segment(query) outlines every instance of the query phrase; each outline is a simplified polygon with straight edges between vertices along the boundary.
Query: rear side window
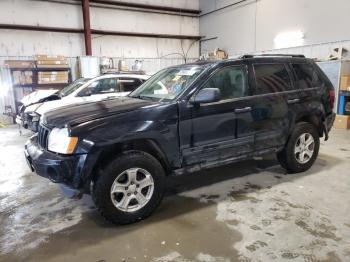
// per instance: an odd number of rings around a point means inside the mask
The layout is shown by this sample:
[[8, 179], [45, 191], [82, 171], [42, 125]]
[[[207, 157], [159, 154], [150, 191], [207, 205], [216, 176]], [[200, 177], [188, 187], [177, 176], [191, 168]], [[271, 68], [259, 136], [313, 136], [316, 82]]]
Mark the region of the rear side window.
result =
[[308, 64], [292, 64], [292, 67], [295, 73], [296, 79], [296, 86], [301, 89], [303, 89], [320, 86], [321, 82], [314, 67]]
[[279, 92], [287, 91], [292, 89], [290, 77], [285, 65], [283, 64], [255, 64], [254, 67], [256, 82], [256, 88], [255, 93], [256, 95], [263, 94]]
[[118, 83], [120, 92], [131, 92], [133, 91], [142, 84], [141, 80], [134, 78], [120, 78], [119, 80], [118, 78]]
[[118, 92], [117, 87], [117, 79], [115, 78], [107, 78], [103, 79], [100, 79], [93, 82], [79, 93], [79, 96], [86, 96], [91, 95], [102, 94]]

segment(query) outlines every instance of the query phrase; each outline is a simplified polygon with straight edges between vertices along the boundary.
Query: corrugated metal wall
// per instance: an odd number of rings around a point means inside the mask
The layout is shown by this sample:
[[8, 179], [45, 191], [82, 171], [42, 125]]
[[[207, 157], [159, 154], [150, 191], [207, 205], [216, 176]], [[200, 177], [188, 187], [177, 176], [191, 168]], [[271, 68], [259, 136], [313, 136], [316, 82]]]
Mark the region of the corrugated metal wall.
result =
[[[324, 59], [325, 61], [333, 51], [336, 48], [344, 48], [350, 51], [350, 40], [346, 40], [342, 41], [337, 41], [325, 43], [315, 44], [297, 47], [295, 47], [280, 49], [267, 50], [258, 52], [254, 52], [252, 53], [260, 54], [264, 53], [271, 54], [303, 54], [307, 57], [312, 58]], [[349, 52], [345, 55], [344, 59], [350, 59], [350, 52]], [[231, 57], [235, 57], [241, 55], [242, 55], [242, 53], [239, 53], [231, 55]]]

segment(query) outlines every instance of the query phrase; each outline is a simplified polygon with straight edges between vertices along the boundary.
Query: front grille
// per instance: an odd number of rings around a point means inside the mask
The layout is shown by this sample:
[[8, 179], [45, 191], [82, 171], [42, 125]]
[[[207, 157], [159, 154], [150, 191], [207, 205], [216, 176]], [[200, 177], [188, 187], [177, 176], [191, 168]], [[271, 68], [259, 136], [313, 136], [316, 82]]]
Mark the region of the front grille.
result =
[[50, 131], [50, 129], [40, 124], [38, 128], [38, 143], [43, 149], [47, 149], [48, 143], [48, 138]]

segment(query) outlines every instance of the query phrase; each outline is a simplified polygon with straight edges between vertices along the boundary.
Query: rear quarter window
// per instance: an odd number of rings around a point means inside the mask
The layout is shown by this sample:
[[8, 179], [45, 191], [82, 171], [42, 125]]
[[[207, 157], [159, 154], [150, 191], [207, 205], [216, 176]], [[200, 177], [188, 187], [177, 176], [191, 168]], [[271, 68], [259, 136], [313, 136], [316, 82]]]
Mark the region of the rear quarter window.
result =
[[312, 65], [303, 63], [305, 64], [291, 64], [292, 67], [295, 74], [296, 79], [295, 82], [296, 86], [301, 89], [305, 89], [315, 87], [321, 86], [322, 82], [319, 77], [316, 70]]

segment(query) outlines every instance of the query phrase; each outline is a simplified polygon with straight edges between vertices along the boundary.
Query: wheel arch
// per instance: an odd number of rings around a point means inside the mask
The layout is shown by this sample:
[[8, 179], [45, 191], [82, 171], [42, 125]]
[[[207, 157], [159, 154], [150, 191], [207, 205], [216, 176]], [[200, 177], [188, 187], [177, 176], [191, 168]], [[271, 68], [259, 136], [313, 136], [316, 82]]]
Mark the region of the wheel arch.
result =
[[124, 152], [129, 151], [140, 151], [148, 153], [159, 161], [164, 169], [165, 173], [168, 174], [171, 169], [170, 164], [166, 155], [157, 142], [152, 139], [136, 139], [134, 140], [130, 140], [112, 144], [102, 149], [98, 157], [95, 165], [91, 174], [91, 178], [90, 180], [94, 181], [99, 175], [104, 166], [106, 165], [116, 157]]
[[312, 124], [316, 129], [318, 133], [319, 137], [323, 137], [324, 129], [323, 125], [322, 124], [322, 120], [320, 116], [313, 114], [305, 114], [298, 116], [296, 119], [293, 127], [299, 123], [304, 122]]

